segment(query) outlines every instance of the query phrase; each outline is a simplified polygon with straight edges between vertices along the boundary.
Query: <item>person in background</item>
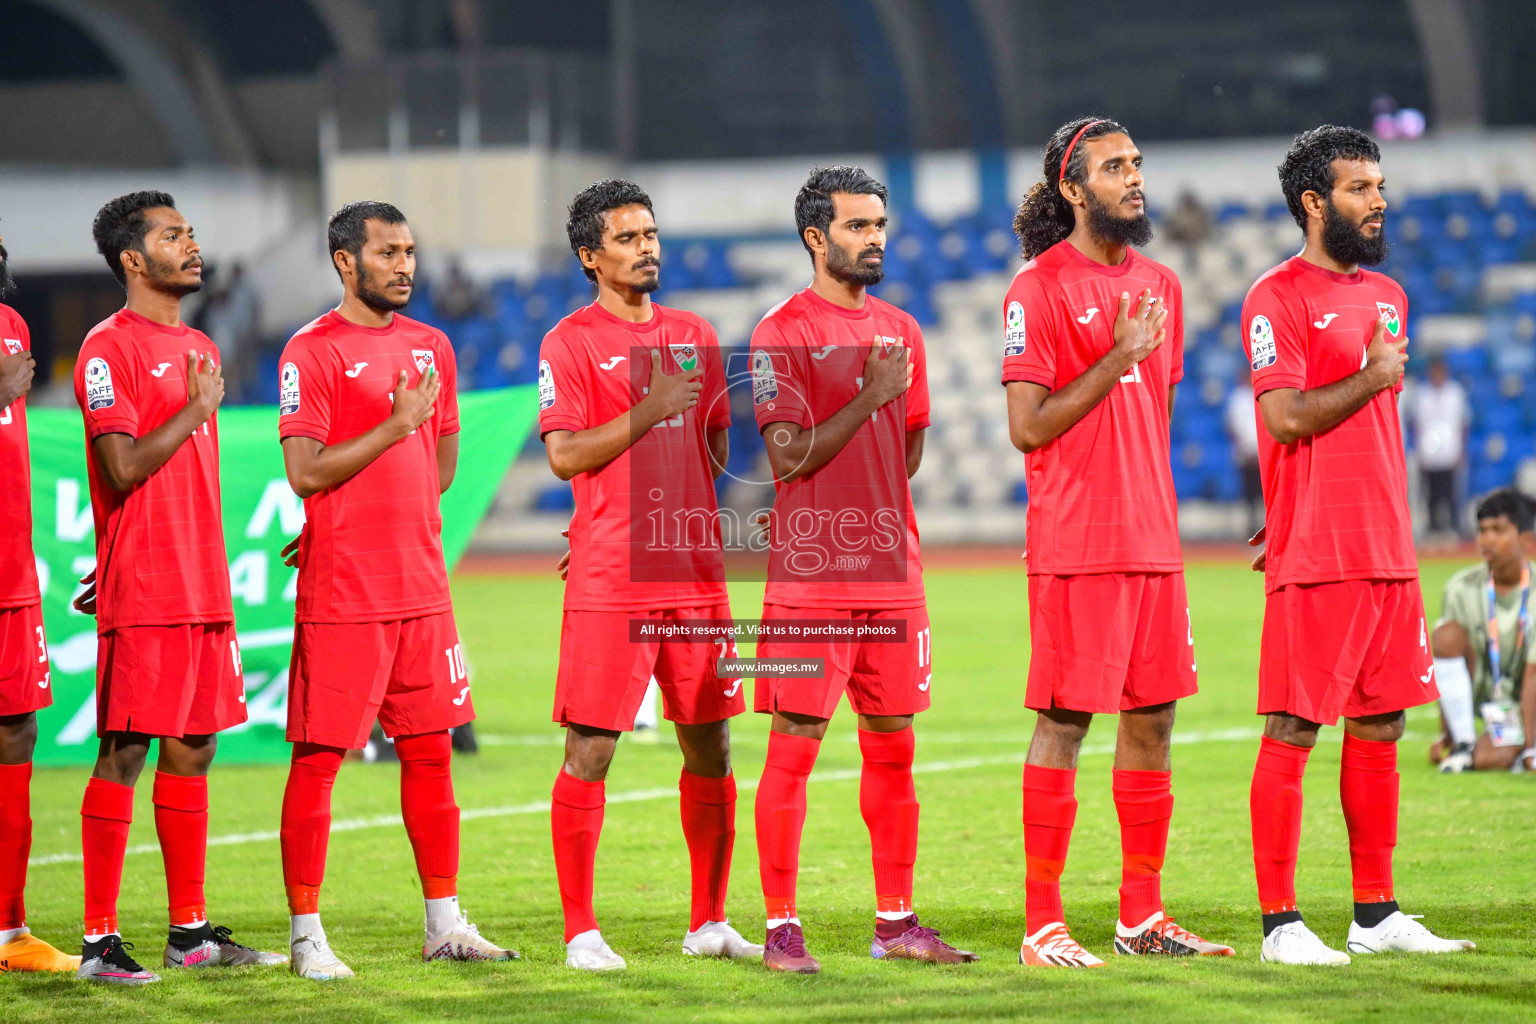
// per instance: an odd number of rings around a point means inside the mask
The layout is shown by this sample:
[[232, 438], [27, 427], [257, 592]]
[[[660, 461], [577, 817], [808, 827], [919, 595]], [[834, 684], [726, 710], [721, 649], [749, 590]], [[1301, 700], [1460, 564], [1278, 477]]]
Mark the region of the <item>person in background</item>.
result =
[[1263, 504], [1262, 481], [1259, 466], [1257, 426], [1253, 405], [1254, 401], [1251, 370], [1244, 365], [1240, 379], [1228, 393], [1224, 414], [1225, 427], [1234, 445], [1234, 460], [1242, 475], [1243, 500], [1247, 511], [1247, 532], [1251, 535], [1263, 525]]
[[1470, 424], [1470, 412], [1466, 391], [1450, 375], [1444, 359], [1437, 357], [1430, 362], [1426, 381], [1416, 392], [1409, 414], [1428, 509], [1430, 534], [1458, 534], [1458, 477], [1465, 458], [1466, 439]]
[[1168, 220], [1164, 234], [1168, 240], [1184, 247], [1193, 257], [1193, 251], [1208, 240], [1213, 233], [1212, 216], [1193, 192], [1186, 189], [1181, 194], [1176, 207]]
[[223, 355], [227, 372], [226, 381], [233, 398], [248, 399], [256, 371], [257, 350], [260, 342], [260, 298], [246, 276], [241, 263], [232, 263], [227, 273], [215, 275], [214, 287], [207, 301], [199, 311], [197, 326], [209, 336]]
[[436, 302], [437, 310], [441, 315], [456, 320], [477, 316], [481, 310], [481, 297], [475, 285], [465, 273], [461, 264], [456, 259], [449, 262], [446, 279]]

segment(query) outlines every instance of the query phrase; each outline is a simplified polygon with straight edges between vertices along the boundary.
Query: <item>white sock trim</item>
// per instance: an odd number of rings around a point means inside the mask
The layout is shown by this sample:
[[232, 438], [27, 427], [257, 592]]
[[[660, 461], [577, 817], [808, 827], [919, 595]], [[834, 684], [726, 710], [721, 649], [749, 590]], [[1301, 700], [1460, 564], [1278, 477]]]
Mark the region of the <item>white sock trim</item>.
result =
[[786, 924], [793, 924], [799, 926], [801, 922], [798, 916], [784, 918], [774, 918], [766, 920], [766, 928], [770, 930], [780, 927]]
[[16, 928], [0, 930], [0, 945], [7, 944], [29, 933], [29, 928], [24, 924]]
[[877, 911], [876, 915], [878, 920], [895, 921], [904, 920], [915, 912], [907, 909], [906, 911]]
[[424, 900], [425, 910], [425, 926], [428, 935], [437, 935], [449, 930], [457, 924], [460, 916], [458, 896]]
[[1452, 742], [1456, 744], [1472, 744], [1476, 738], [1475, 720], [1473, 703], [1472, 682], [1465, 660], [1460, 657], [1434, 659], [1435, 674], [1440, 696], [1440, 704]]
[[307, 914], [290, 915], [290, 944], [303, 937], [324, 938], [325, 934], [319, 913]]

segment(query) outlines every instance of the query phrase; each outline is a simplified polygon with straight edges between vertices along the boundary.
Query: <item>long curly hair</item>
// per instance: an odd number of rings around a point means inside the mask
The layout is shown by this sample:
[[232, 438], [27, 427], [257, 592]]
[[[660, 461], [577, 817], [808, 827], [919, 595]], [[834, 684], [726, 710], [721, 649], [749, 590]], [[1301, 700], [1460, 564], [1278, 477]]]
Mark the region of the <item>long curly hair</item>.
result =
[[[1059, 180], [1063, 178], [1081, 184], [1086, 182], [1087, 159], [1083, 142], [1114, 133], [1129, 134], [1123, 126], [1112, 119], [1093, 116], [1077, 118], [1062, 125], [1052, 135], [1045, 149], [1043, 164], [1043, 179], [1032, 186], [1022, 199], [1014, 218], [1013, 227], [1026, 260], [1033, 260], [1069, 235], [1076, 225], [1071, 205], [1060, 192]], [[1068, 146], [1081, 129], [1090, 124], [1074, 148], [1063, 175], [1061, 165]]]

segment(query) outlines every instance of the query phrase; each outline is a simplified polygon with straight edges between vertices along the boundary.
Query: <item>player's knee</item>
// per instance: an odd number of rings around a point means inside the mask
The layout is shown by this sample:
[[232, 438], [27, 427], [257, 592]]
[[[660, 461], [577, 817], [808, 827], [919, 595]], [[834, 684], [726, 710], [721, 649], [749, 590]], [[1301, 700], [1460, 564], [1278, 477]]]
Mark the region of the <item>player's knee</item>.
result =
[[605, 780], [616, 746], [618, 733], [606, 730], [590, 730], [572, 725], [568, 730], [566, 740], [564, 770], [582, 781], [593, 782]]
[[677, 734], [684, 758], [684, 767], [691, 774], [708, 778], [722, 778], [731, 774], [730, 735], [728, 722], [723, 720], [716, 722], [688, 725], [679, 724], [676, 728]]
[[1465, 657], [1470, 645], [1470, 641], [1465, 627], [1460, 622], [1448, 621], [1437, 626], [1431, 636], [1431, 645], [1433, 657], [1440, 658]]
[[1270, 713], [1266, 718], [1263, 734], [1266, 738], [1294, 746], [1312, 748], [1316, 743], [1319, 724], [1292, 715], [1280, 713]]
[[0, 716], [0, 763], [9, 764], [25, 764], [31, 760], [35, 746], [38, 731], [36, 714], [32, 711], [24, 714], [12, 716]]
[[176, 739], [162, 738], [159, 744], [159, 768], [175, 775], [190, 776], [203, 775], [207, 773], [216, 753], [217, 735], [211, 734], [206, 736], [186, 737]]
[[396, 737], [394, 741], [396, 753], [402, 764], [436, 765], [445, 767], [450, 764], [452, 752], [452, 743], [449, 731], [443, 730], [438, 732]]
[[1347, 719], [1346, 728], [1349, 733], [1360, 739], [1375, 742], [1397, 742], [1405, 731], [1406, 715], [1401, 711], [1386, 714]]

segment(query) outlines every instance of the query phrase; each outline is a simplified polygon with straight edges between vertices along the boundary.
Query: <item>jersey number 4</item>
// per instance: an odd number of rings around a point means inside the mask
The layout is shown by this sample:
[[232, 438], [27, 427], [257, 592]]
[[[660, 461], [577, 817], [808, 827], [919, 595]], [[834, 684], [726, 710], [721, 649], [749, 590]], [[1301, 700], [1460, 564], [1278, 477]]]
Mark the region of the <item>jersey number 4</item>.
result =
[[1130, 370], [1118, 378], [1119, 382], [1123, 384], [1134, 383], [1142, 383], [1142, 376], [1140, 372], [1140, 364], [1133, 364]]

